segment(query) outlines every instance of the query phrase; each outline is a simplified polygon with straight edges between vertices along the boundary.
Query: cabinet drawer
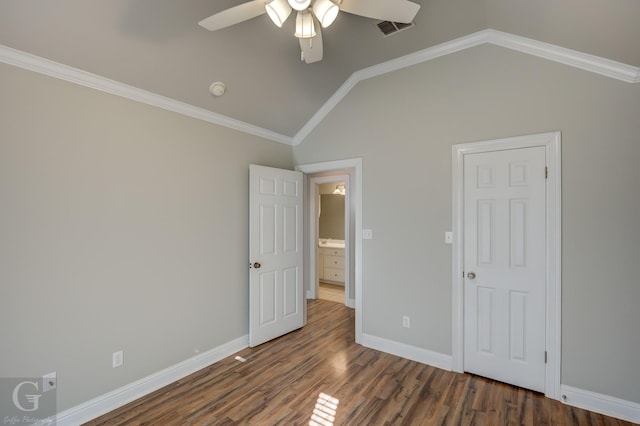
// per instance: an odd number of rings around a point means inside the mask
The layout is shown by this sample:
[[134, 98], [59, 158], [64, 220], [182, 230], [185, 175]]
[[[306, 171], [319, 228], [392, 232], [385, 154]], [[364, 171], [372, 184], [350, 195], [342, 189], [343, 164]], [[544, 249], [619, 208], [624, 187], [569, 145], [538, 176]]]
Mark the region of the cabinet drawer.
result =
[[333, 256], [329, 255], [325, 255], [324, 258], [323, 266], [326, 268], [331, 268], [344, 269], [344, 257]]
[[344, 269], [337, 269], [333, 268], [325, 267], [323, 273], [324, 271], [324, 280], [327, 280], [339, 282], [344, 282]]
[[326, 248], [320, 248], [319, 251], [320, 254], [330, 256], [337, 256], [344, 257], [344, 249]]

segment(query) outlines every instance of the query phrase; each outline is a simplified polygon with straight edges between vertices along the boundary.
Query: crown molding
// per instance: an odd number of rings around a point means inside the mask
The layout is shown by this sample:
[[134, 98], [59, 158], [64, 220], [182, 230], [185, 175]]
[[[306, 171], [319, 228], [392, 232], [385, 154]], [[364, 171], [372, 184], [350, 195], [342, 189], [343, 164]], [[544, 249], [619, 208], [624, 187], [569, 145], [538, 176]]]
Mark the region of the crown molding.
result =
[[640, 68], [601, 57], [520, 36], [495, 30], [490, 29], [482, 31], [486, 34], [487, 43], [514, 50], [595, 73], [629, 83], [636, 83], [640, 82]]
[[299, 145], [326, 116], [351, 90], [358, 82], [454, 53], [484, 44], [491, 44], [517, 51], [616, 79], [629, 83], [640, 83], [640, 68], [604, 58], [519, 36], [491, 29], [487, 29], [475, 33], [442, 43], [438, 45], [354, 72], [347, 80], [310, 119], [293, 138], [293, 145]]
[[94, 74], [5, 46], [0, 45], [0, 62], [15, 66], [69, 82], [160, 108], [193, 118], [277, 142], [292, 145], [291, 137], [219, 114], [167, 97]]
[[0, 44], [0, 61], [8, 64], [146, 104], [273, 141], [289, 145], [298, 145], [314, 130], [340, 101], [361, 81], [484, 44], [491, 44], [542, 58], [629, 83], [640, 83], [640, 67], [634, 66], [532, 39], [491, 29], [487, 29], [475, 33], [442, 43], [438, 45], [354, 72], [293, 137], [288, 136], [179, 101], [75, 68], [4, 46]]

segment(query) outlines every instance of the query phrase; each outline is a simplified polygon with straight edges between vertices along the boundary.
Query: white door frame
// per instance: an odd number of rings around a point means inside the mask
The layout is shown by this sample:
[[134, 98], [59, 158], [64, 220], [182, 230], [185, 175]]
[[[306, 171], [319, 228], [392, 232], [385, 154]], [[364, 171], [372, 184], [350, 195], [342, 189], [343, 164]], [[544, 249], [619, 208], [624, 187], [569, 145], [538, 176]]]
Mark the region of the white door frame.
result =
[[468, 154], [540, 146], [545, 147], [548, 175], [546, 181], [546, 319], [545, 330], [547, 358], [545, 378], [545, 395], [550, 398], [560, 399], [561, 340], [561, 186], [561, 136], [560, 131], [540, 134], [453, 145], [452, 150], [452, 202], [454, 243], [452, 249], [452, 365], [453, 371], [464, 372], [464, 295], [463, 291], [464, 253], [463, 237], [464, 203], [463, 172], [464, 156]]
[[[319, 189], [318, 185], [328, 183], [344, 183], [346, 191], [344, 196], [345, 210], [345, 223], [344, 230], [345, 234], [344, 261], [345, 265], [344, 288], [344, 302], [346, 306], [353, 308], [355, 307], [350, 301], [350, 258], [350, 249], [351, 243], [350, 238], [350, 199], [351, 195], [349, 174], [318, 177], [310, 177], [309, 182], [310, 190], [308, 195], [309, 207], [309, 239], [311, 242], [318, 241], [318, 207]], [[310, 285], [309, 292], [307, 298], [316, 299], [318, 296], [318, 267], [317, 269], [318, 248], [317, 244], [309, 244], [309, 264], [308, 262]], [[310, 222], [312, 218], [314, 222]]]
[[[354, 260], [355, 266], [354, 276], [355, 298], [355, 339], [356, 343], [362, 343], [362, 296], [363, 292], [362, 273], [362, 164], [362, 158], [349, 159], [300, 165], [296, 165], [296, 170], [308, 174], [344, 170], [353, 170], [355, 175], [355, 182], [350, 181], [350, 195], [355, 207], [353, 213], [355, 217], [355, 232], [354, 250], [355, 256]], [[307, 249], [307, 253], [313, 253], [317, 245], [316, 241], [309, 239]], [[315, 216], [308, 220], [308, 235], [311, 234], [311, 227], [315, 227]], [[308, 282], [313, 283], [310, 276], [312, 268], [309, 267], [307, 272]], [[310, 216], [314, 216], [315, 212], [310, 212]], [[307, 198], [307, 208], [310, 198]]]

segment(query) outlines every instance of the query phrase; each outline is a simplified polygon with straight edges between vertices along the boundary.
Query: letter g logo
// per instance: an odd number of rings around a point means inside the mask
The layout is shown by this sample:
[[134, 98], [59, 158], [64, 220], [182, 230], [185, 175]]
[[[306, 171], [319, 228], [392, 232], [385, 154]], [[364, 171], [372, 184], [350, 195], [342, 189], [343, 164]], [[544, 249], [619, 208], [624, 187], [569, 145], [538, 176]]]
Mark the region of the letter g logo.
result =
[[33, 386], [37, 392], [39, 390], [38, 386], [38, 382], [23, 381], [17, 385], [14, 389], [12, 396], [13, 402], [16, 407], [21, 410], [26, 412], [30, 412], [38, 410], [39, 406], [39, 398], [43, 395], [37, 394], [33, 394], [25, 395], [26, 400], [32, 404], [32, 408], [26, 408], [21, 405], [19, 398], [19, 393], [24, 385], [33, 385]]

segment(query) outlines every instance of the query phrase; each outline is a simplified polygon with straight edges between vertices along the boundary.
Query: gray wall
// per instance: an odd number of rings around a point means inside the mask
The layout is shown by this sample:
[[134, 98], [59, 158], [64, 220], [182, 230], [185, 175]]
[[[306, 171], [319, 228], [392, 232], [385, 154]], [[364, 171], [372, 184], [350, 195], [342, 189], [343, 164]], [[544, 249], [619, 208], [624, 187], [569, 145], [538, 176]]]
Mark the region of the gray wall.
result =
[[[637, 187], [640, 180], [640, 87], [493, 46], [485, 45], [359, 83], [302, 144], [294, 148], [296, 162], [300, 164], [358, 157], [363, 157], [363, 228], [373, 228], [375, 239], [363, 241], [363, 333], [451, 355], [451, 247], [443, 243], [444, 232], [451, 229], [451, 145], [459, 143], [560, 130], [563, 142], [563, 272], [562, 383], [640, 403], [640, 340], [636, 329], [640, 319], [637, 266], [640, 262], [640, 192]], [[402, 329], [401, 315], [411, 316], [411, 329]]]
[[[61, 411], [175, 364], [248, 333], [248, 164], [253, 163], [284, 168], [292, 168], [292, 148], [2, 64], [0, 68], [0, 265], [0, 377], [40, 376], [51, 371], [58, 371], [58, 406]], [[124, 367], [111, 369], [111, 353], [124, 349]]]
[[341, 195], [327, 194], [321, 194], [319, 225], [319, 238], [345, 240], [345, 196]]
[[[137, 103], [0, 64], [0, 302], [0, 376], [37, 376], [57, 370], [59, 409], [66, 409], [248, 333], [247, 209], [248, 165], [252, 163], [285, 168], [293, 166], [291, 148]], [[443, 232], [451, 229], [451, 144], [556, 130], [563, 134], [563, 383], [640, 403], [640, 342], [637, 338], [640, 292], [636, 272], [639, 257], [640, 161], [640, 87], [494, 47], [483, 46], [359, 83], [302, 145], [294, 148], [296, 164], [363, 157], [363, 226], [374, 230], [375, 240], [364, 240], [364, 332], [438, 352], [451, 354], [450, 246], [443, 245]], [[111, 352], [125, 350], [125, 366], [111, 369]], [[401, 328], [401, 315], [411, 315], [412, 329]]]

